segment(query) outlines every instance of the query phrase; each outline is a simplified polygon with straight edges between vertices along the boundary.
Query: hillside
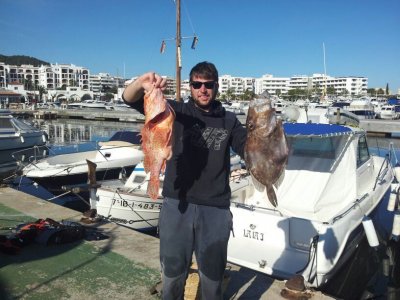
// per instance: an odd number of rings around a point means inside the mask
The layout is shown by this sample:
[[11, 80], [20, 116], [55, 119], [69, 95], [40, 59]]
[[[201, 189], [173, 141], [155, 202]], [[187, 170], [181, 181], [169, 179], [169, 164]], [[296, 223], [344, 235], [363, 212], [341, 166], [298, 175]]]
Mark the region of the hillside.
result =
[[6, 64], [13, 65], [17, 65], [17, 66], [25, 64], [28, 65], [38, 66], [45, 65], [50, 65], [50, 63], [41, 60], [33, 57], [21, 55], [15, 55], [9, 56], [1, 55], [0, 53], [0, 62], [4, 62]]

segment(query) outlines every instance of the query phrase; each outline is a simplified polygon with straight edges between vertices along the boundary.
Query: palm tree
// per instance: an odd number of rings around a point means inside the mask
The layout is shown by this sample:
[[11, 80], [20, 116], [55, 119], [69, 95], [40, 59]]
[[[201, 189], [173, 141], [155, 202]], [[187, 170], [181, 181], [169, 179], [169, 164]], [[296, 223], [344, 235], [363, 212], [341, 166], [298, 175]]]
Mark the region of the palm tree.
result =
[[231, 88], [228, 88], [225, 94], [227, 99], [227, 100], [231, 101], [229, 100], [235, 100], [233, 99], [235, 95], [235, 89], [230, 87]]
[[45, 87], [40, 85], [37, 87], [39, 94], [39, 101], [42, 101], [42, 98], [43, 94], [47, 94], [47, 91]]

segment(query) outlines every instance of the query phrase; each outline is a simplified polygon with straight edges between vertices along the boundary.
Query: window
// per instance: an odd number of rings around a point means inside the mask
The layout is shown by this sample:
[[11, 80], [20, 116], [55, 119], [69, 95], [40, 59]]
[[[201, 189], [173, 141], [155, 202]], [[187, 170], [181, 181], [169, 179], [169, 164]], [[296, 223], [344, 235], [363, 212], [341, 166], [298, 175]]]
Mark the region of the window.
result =
[[292, 154], [296, 156], [307, 156], [317, 158], [324, 158], [335, 159], [335, 145], [337, 141], [334, 137], [328, 138], [310, 137], [308, 138], [289, 138], [288, 141], [292, 150]]
[[361, 136], [358, 142], [358, 150], [357, 163], [357, 167], [358, 167], [365, 163], [365, 162], [369, 160], [370, 156], [367, 143], [366, 138], [365, 136]]

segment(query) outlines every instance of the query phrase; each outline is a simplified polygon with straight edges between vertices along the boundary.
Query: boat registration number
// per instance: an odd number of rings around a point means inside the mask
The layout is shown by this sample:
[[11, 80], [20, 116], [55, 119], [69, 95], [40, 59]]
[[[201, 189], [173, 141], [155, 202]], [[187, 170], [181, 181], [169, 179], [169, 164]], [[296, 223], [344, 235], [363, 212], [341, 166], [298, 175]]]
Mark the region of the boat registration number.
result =
[[244, 229], [243, 230], [243, 237], [256, 240], [263, 241], [264, 239], [264, 233], [255, 231], [254, 230]]
[[122, 199], [113, 199], [113, 201], [112, 205], [118, 205], [122, 207], [129, 207], [132, 209], [139, 209], [156, 210], [160, 210], [162, 206], [162, 204], [158, 203], [132, 203]]

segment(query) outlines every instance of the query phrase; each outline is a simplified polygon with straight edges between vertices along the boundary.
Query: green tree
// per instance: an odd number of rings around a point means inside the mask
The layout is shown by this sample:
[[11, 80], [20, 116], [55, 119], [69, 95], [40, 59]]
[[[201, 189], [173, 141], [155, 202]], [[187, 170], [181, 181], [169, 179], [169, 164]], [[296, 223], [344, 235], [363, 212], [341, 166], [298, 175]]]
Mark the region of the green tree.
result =
[[292, 89], [288, 91], [288, 96], [289, 100], [294, 101], [307, 95], [307, 90], [305, 89], [295, 88], [297, 89]]
[[111, 101], [109, 100], [114, 99], [114, 94], [112, 93], [107, 93], [104, 95], [104, 99], [108, 101]]
[[235, 89], [233, 88], [228, 88], [225, 94], [226, 96], [226, 100], [234, 100], [235, 93]]
[[327, 94], [330, 95], [334, 95], [336, 92], [334, 87], [330, 86], [328, 87], [327, 88]]
[[23, 79], [24, 89], [29, 91], [32, 90], [33, 90], [33, 83], [31, 79]]
[[39, 93], [39, 101], [42, 101], [43, 94], [47, 94], [47, 91], [45, 87], [40, 85], [37, 87], [37, 89]]
[[387, 82], [386, 87], [386, 95], [389, 95], [389, 85]]
[[376, 94], [376, 90], [373, 88], [369, 88], [368, 90], [367, 88], [367, 93], [371, 96], [375, 95]]
[[247, 89], [242, 95], [242, 100], [246, 100], [249, 101], [253, 99], [254, 99], [255, 95], [254, 91], [250, 89]]

